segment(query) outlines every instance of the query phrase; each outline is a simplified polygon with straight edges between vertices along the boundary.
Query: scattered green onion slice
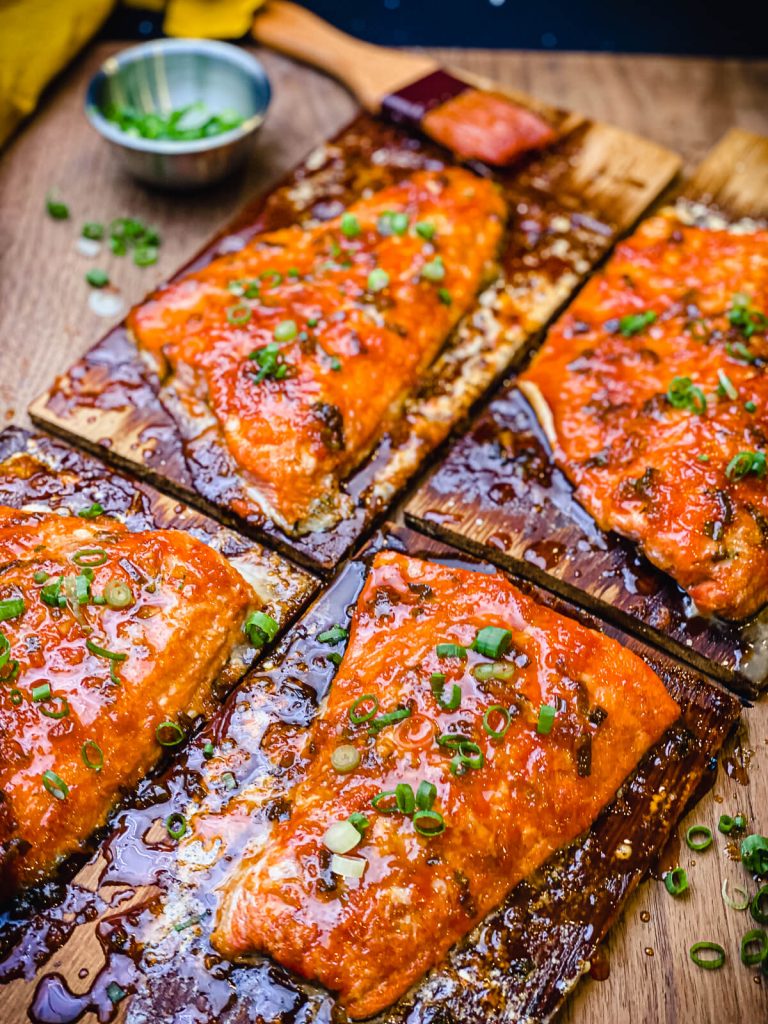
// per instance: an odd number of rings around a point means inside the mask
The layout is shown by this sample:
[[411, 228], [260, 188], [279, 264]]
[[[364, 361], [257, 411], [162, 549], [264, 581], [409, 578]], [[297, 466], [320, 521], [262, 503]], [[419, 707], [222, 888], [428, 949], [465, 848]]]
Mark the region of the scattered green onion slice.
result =
[[536, 729], [537, 733], [541, 735], [547, 735], [551, 732], [556, 716], [556, 708], [551, 705], [545, 704], [540, 706]]
[[41, 702], [50, 699], [52, 694], [51, 688], [49, 683], [45, 682], [33, 688], [31, 692], [33, 701], [36, 702]]
[[381, 791], [372, 798], [371, 802], [373, 807], [381, 814], [388, 815], [397, 813], [399, 809], [397, 801], [397, 795], [395, 790], [390, 791]]
[[17, 618], [24, 613], [26, 606], [25, 602], [23, 598], [11, 598], [0, 601], [0, 621], [3, 621]]
[[441, 256], [438, 255], [432, 260], [423, 265], [421, 271], [421, 277], [426, 280], [432, 283], [437, 283], [443, 280], [445, 276], [445, 268]]
[[133, 261], [136, 266], [143, 267], [150, 266], [156, 264], [158, 260], [159, 252], [157, 246], [149, 245], [137, 245], [133, 253]]
[[513, 677], [516, 670], [514, 665], [510, 662], [498, 661], [493, 663], [481, 663], [474, 666], [471, 670], [471, 674], [479, 681], [487, 681], [491, 679], [505, 681]]
[[686, 871], [682, 867], [678, 866], [664, 873], [664, 883], [667, 890], [672, 896], [679, 896], [688, 889], [689, 885]]
[[109, 284], [109, 276], [107, 272], [100, 268], [90, 268], [85, 275], [85, 279], [88, 284], [95, 288], [103, 288]]
[[207, 741], [204, 745], [202, 750], [203, 756], [206, 760], [210, 760], [214, 756], [215, 752], [214, 744], [210, 741]]
[[348, 630], [339, 625], [335, 625], [319, 634], [317, 638], [318, 642], [334, 645], [344, 640], [348, 637]]
[[341, 774], [346, 774], [354, 770], [359, 766], [361, 758], [359, 752], [356, 747], [350, 744], [341, 744], [332, 751], [331, 758], [331, 764], [335, 771]]
[[9, 692], [9, 698], [13, 706], [19, 706], [23, 701], [23, 696], [21, 692], [18, 688], [12, 688]]
[[120, 985], [113, 981], [107, 986], [106, 993], [113, 1005], [115, 1005], [120, 1002], [126, 997], [127, 993]]
[[410, 717], [412, 713], [409, 708], [400, 708], [377, 717], [370, 723], [368, 731], [369, 735], [376, 735], [384, 728]]
[[737, 815], [735, 818], [728, 815], [721, 815], [718, 822], [718, 830], [724, 834], [730, 834], [733, 830], [737, 831], [743, 828], [745, 824], [744, 815]]
[[768, 924], [768, 885], [763, 885], [757, 892], [749, 905], [751, 914], [754, 920], [761, 924]]
[[420, 783], [416, 792], [415, 799], [416, 807], [420, 810], [431, 810], [437, 795], [437, 789], [433, 784], [425, 780]]
[[706, 397], [701, 389], [693, 383], [689, 377], [678, 377], [674, 377], [666, 393], [667, 400], [674, 408], [686, 409], [699, 415], [705, 415], [707, 408], [707, 402]]
[[442, 673], [433, 673], [430, 678], [430, 683], [433, 695], [438, 705], [442, 710], [453, 711], [459, 708], [461, 703], [462, 693], [461, 688], [456, 684], [451, 684], [449, 695], [445, 697], [445, 675]]
[[132, 604], [134, 600], [133, 592], [130, 586], [127, 582], [119, 580], [111, 580], [105, 585], [104, 592], [104, 597], [107, 604], [113, 608], [120, 609], [128, 606]]
[[104, 763], [104, 757], [103, 752], [99, 745], [95, 740], [89, 739], [83, 743], [81, 750], [81, 757], [84, 764], [88, 769], [98, 773], [102, 770]]
[[42, 775], [43, 785], [50, 795], [59, 800], [65, 800], [69, 793], [69, 788], [62, 778], [51, 770], [45, 770]]
[[243, 627], [245, 633], [250, 643], [255, 647], [261, 647], [274, 639], [279, 630], [279, 624], [273, 617], [262, 611], [255, 611], [249, 615]]
[[82, 225], [81, 233], [82, 237], [92, 240], [98, 241], [102, 239], [104, 235], [104, 225], [98, 222], [87, 222]]
[[[502, 739], [510, 727], [511, 721], [511, 716], [509, 710], [501, 705], [496, 704], [489, 707], [483, 715], [483, 727], [486, 732], [493, 739]], [[501, 716], [501, 721], [496, 728], [492, 724], [492, 719], [496, 716]]]
[[334, 822], [326, 830], [323, 837], [323, 842], [327, 849], [336, 854], [346, 854], [357, 846], [361, 839], [361, 833], [348, 819]]
[[753, 834], [744, 838], [741, 843], [741, 856], [744, 867], [750, 872], [759, 876], [768, 875], [768, 838], [757, 834]]
[[647, 327], [654, 323], [657, 318], [657, 314], [649, 310], [635, 314], [629, 314], [620, 318], [619, 323], [619, 331], [625, 337], [632, 337], [640, 333]]
[[440, 834], [445, 831], [446, 827], [443, 816], [439, 812], [430, 809], [426, 810], [417, 810], [413, 816], [413, 823], [415, 831], [421, 835], [429, 838]]
[[427, 241], [431, 241], [435, 235], [436, 229], [435, 225], [430, 222], [419, 222], [415, 224], [414, 229], [418, 235]]
[[68, 206], [62, 201], [56, 199], [49, 193], [46, 199], [46, 209], [48, 213], [52, 218], [57, 220], [68, 219], [70, 214]]
[[[747, 966], [754, 966], [762, 964], [768, 956], [768, 935], [763, 929], [753, 929], [746, 933], [741, 940], [740, 951], [741, 962]], [[750, 949], [755, 946], [758, 948]]]
[[202, 920], [202, 915], [194, 915], [180, 922], [176, 923], [173, 927], [176, 932], [180, 932], [190, 927], [200, 923]]
[[439, 735], [436, 739], [437, 745], [451, 749], [457, 749], [464, 743], [469, 741], [469, 737], [465, 735], [456, 733], [446, 733]]
[[700, 852], [707, 849], [713, 843], [713, 835], [710, 829], [702, 825], [694, 825], [689, 827], [686, 833], [685, 838], [687, 844], [690, 849]]
[[482, 767], [485, 760], [481, 749], [477, 743], [467, 740], [460, 743], [457, 753], [452, 757], [450, 768], [452, 774], [460, 776], [471, 770], [476, 770]]
[[744, 407], [745, 411], [752, 413], [756, 412], [757, 406], [753, 400], [749, 400], [744, 403]]
[[115, 662], [121, 662], [127, 659], [127, 654], [114, 652], [97, 644], [90, 638], [86, 640], [86, 647], [94, 655], [108, 659]]
[[734, 827], [737, 831], [742, 830], [746, 827], [746, 817], [742, 814], [737, 814], [734, 818]]
[[0, 631], [0, 669], [4, 668], [9, 661], [11, 647], [10, 642], [6, 636]]
[[766, 473], [766, 457], [764, 453], [752, 451], [741, 451], [731, 459], [726, 468], [726, 477], [731, 480], [739, 480], [750, 474], [763, 478]]
[[105, 550], [101, 548], [83, 548], [76, 552], [72, 557], [72, 562], [81, 568], [84, 567], [94, 568], [105, 564], [108, 560], [108, 556]]
[[[720, 945], [716, 943], [707, 941], [700, 941], [691, 946], [689, 953], [691, 959], [698, 967], [709, 970], [716, 970], [721, 968], [725, 964], [726, 956], [724, 948]], [[715, 954], [714, 957], [706, 956], [702, 956], [701, 953], [710, 953]]]
[[400, 783], [396, 785], [395, 794], [398, 810], [407, 815], [411, 815], [414, 811], [416, 806], [414, 793], [412, 787], [406, 783]]
[[228, 771], [222, 774], [221, 779], [225, 789], [228, 791], [236, 790], [237, 786], [237, 781], [234, 774]]
[[19, 674], [20, 668], [18, 660], [12, 659], [3, 664], [3, 666], [0, 670], [0, 682], [5, 683], [13, 681]]
[[448, 306], [452, 305], [453, 300], [451, 293], [448, 289], [442, 287], [438, 289], [437, 293], [439, 300], [443, 305]]
[[49, 708], [44, 705], [40, 707], [40, 713], [46, 717], [56, 720], [59, 720], [69, 716], [70, 712], [70, 708], [67, 700], [64, 696], [58, 695], [53, 695], [50, 699], [58, 703], [58, 708]]
[[188, 828], [186, 818], [179, 812], [172, 812], [166, 819], [165, 823], [167, 832], [172, 839], [177, 840], [183, 837], [186, 833]]
[[240, 326], [245, 324], [251, 319], [252, 313], [251, 307], [242, 302], [234, 304], [226, 308], [226, 316], [229, 323], [235, 326]]
[[718, 369], [718, 378], [719, 380], [718, 393], [725, 397], [727, 397], [731, 400], [736, 400], [738, 397], [738, 391], [728, 376], [722, 369]]
[[355, 214], [346, 211], [341, 218], [340, 225], [342, 233], [348, 238], [353, 238], [361, 235], [361, 227], [358, 219]]
[[52, 582], [45, 584], [40, 591], [41, 600], [46, 604], [55, 608], [59, 608], [59, 601], [61, 586], [63, 581], [63, 577], [59, 576]]
[[284, 320], [277, 324], [273, 332], [274, 339], [278, 342], [286, 342], [295, 338], [298, 332], [296, 322], [292, 320]]
[[361, 857], [349, 857], [337, 854], [333, 854], [331, 858], [330, 869], [332, 873], [351, 878], [361, 878], [367, 866], [367, 861]]
[[358, 831], [362, 835], [370, 825], [369, 819], [363, 814], [359, 812], [355, 812], [349, 816], [348, 820]]
[[487, 626], [479, 630], [472, 645], [472, 649], [487, 657], [495, 659], [499, 658], [505, 654], [511, 641], [512, 634], [509, 630], [493, 626]]
[[722, 882], [721, 891], [722, 897], [727, 906], [738, 912], [746, 910], [749, 905], [749, 897], [746, 891], [739, 887], [734, 887], [734, 894], [739, 899], [735, 899], [728, 893], [728, 881], [725, 877]]
[[42, 570], [37, 570], [33, 575], [34, 582], [39, 584], [44, 583], [49, 579], [49, 575], [46, 571]]
[[167, 720], [159, 724], [156, 728], [156, 739], [163, 747], [174, 747], [181, 743], [185, 737], [184, 730], [175, 722]]
[[[354, 701], [350, 707], [349, 712], [349, 717], [353, 724], [362, 724], [368, 722], [376, 716], [379, 708], [379, 699], [373, 694], [365, 694]], [[371, 710], [359, 712], [358, 709], [370, 702], [372, 702]]]
[[370, 292], [376, 293], [383, 290], [389, 284], [390, 280], [389, 274], [381, 268], [374, 268], [369, 274], [367, 280], [367, 287]]
[[444, 642], [436, 645], [436, 654], [438, 658], [449, 658], [454, 657], [462, 659], [467, 659], [467, 650], [464, 646], [454, 643]]

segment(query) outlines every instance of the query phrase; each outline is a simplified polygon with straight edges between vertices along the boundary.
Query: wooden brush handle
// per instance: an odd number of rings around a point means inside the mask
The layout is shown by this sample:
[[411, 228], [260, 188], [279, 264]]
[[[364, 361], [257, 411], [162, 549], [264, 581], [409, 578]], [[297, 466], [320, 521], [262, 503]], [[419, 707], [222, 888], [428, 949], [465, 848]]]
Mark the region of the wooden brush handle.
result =
[[287, 0], [270, 0], [264, 10], [255, 16], [252, 33], [256, 41], [267, 47], [304, 62], [329, 74], [347, 86], [365, 108], [374, 113], [379, 111], [383, 98], [407, 84], [433, 72], [439, 66], [431, 58], [381, 47], [358, 40], [340, 31], [309, 11]]

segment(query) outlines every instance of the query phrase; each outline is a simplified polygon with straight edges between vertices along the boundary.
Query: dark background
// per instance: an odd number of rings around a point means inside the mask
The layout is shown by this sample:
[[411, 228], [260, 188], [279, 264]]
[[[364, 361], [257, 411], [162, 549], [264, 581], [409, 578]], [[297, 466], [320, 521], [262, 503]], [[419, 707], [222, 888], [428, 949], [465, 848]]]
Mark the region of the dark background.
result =
[[[303, 0], [303, 4], [344, 30], [362, 38], [385, 45], [419, 45], [502, 48], [763, 56], [768, 55], [768, 0], [720, 0], [719, 4], [686, 0], [649, 0], [643, 3], [620, 0], [588, 0], [581, 2], [562, 0], [358, 0]], [[101, 34], [105, 38], [147, 38], [159, 33], [160, 15], [123, 9], [114, 14]]]

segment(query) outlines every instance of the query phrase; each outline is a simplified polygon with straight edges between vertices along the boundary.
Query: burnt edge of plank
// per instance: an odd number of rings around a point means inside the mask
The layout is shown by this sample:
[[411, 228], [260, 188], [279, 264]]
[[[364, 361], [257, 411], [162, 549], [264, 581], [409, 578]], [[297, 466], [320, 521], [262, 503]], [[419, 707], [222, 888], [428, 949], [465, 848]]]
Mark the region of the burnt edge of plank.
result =
[[[29, 410], [36, 424], [56, 433], [129, 472], [141, 474], [152, 483], [240, 531], [261, 540], [313, 570], [330, 573], [375, 525], [444, 441], [446, 433], [459, 428], [476, 405], [520, 353], [534, 344], [539, 327], [534, 327], [515, 341], [488, 340], [487, 367], [470, 385], [469, 401], [458, 400], [454, 417], [438, 438], [419, 437], [403, 416], [399, 425], [344, 482], [356, 506], [353, 514], [328, 531], [293, 538], [263, 516], [240, 517], [231, 507], [240, 492], [220, 446], [208, 445], [187, 453], [176, 423], [158, 399], [158, 383], [143, 362], [123, 323], [109, 332], [65, 376], [69, 399], [58, 386], [35, 401]], [[508, 278], [527, 267], [523, 258], [529, 255], [531, 230], [546, 238], [553, 217], [571, 217], [574, 248], [567, 257], [555, 259], [543, 247], [536, 270], [551, 281], [541, 326], [557, 313], [582, 278], [677, 172], [676, 157], [659, 147], [611, 127], [580, 120], [550, 150], [528, 156], [504, 176], [512, 206], [523, 204], [535, 212], [517, 214], [504, 262]], [[366, 174], [389, 175], [382, 185], [411, 173], [416, 166], [449, 166], [443, 151], [431, 143], [362, 114], [325, 146], [335, 150], [325, 197], [321, 192], [302, 203], [289, 199], [290, 188], [327, 173], [310, 167], [310, 157], [269, 192], [246, 205], [230, 225], [197, 253], [171, 280], [206, 265], [236, 240], [243, 242], [260, 232], [304, 220], [330, 218], [359, 193]], [[613, 161], [625, 160], [628, 139], [643, 147], [646, 179], [624, 181], [624, 198], [619, 198], [618, 184], [607, 174], [603, 211], [588, 182], [579, 181], [571, 160], [596, 134], [604, 136]], [[395, 464], [393, 454], [407, 441], [417, 442], [416, 462], [394, 477], [391, 496], [378, 497], [371, 492], [382, 469]], [[460, 373], [447, 364], [442, 374], [427, 372], [420, 394], [422, 406], [436, 389], [450, 390]], [[125, 402], [121, 421], [112, 420], [118, 437], [109, 437], [110, 417], [103, 418], [104, 431], [89, 422], [99, 413], [94, 394], [107, 397], [113, 413], [117, 398]], [[373, 153], [390, 151], [390, 164], [376, 163]], [[442, 352], [449, 353], [456, 343], [450, 339]], [[652, 171], [651, 150], [660, 169]], [[594, 168], [598, 178], [606, 168]], [[581, 260], [588, 269], [575, 269]]]
[[756, 696], [768, 679], [753, 679], [739, 668], [752, 646], [748, 631], [763, 627], [763, 635], [768, 629], [768, 610], [746, 623], [717, 622], [692, 615], [691, 599], [671, 578], [649, 562], [630, 540], [601, 530], [575, 498], [571, 484], [551, 460], [546, 439], [529, 404], [510, 379], [415, 494], [404, 511], [408, 524], [488, 559], [596, 613], [746, 695]]
[[[627, 898], [657, 858], [678, 818], [688, 809], [705, 779], [714, 780], [713, 758], [741, 712], [738, 700], [695, 672], [550, 593], [517, 579], [512, 582], [550, 607], [618, 639], [652, 665], [682, 708], [682, 718], [648, 754], [584, 836], [555, 854], [542, 869], [524, 881], [410, 993], [375, 1019], [380, 1024], [472, 1024], [502, 1012], [540, 1024], [551, 1020], [579, 979]], [[175, 764], [160, 778], [145, 783], [137, 806], [120, 814], [103, 846], [99, 885], [119, 890], [123, 871], [132, 886], [151, 883], [160, 887], [159, 904], [173, 892], [175, 855], [169, 844], [152, 847], [150, 859], [142, 839], [153, 822], [186, 807], [191, 794], [204, 792], [203, 779], [212, 780], [202, 747], [209, 739], [219, 752], [228, 737], [235, 747], [221, 756], [218, 778], [230, 767], [243, 789], [276, 773], [266, 765], [261, 745], [267, 727], [254, 731], [253, 722], [264, 712], [274, 727], [299, 730], [310, 725], [336, 671], [317, 635], [334, 624], [347, 624], [374, 552], [388, 546], [417, 556], [482, 572], [499, 571], [439, 542], [401, 527], [387, 526], [375, 535], [316, 600], [283, 639], [275, 653], [233, 694]], [[6, 938], [0, 981], [21, 977], [29, 941], [42, 950], [34, 983], [38, 991], [47, 965], [75, 931], [73, 915], [89, 921], [89, 907], [108, 937], [117, 931], [121, 943], [102, 942], [108, 961], [90, 982], [102, 995], [93, 997], [88, 1007], [109, 1009], [103, 990], [119, 962], [123, 987], [130, 991], [134, 1010], [165, 1024], [188, 1002], [190, 983], [202, 1000], [224, 982], [232, 989], [226, 1006], [210, 1013], [210, 1024], [240, 1024], [253, 1015], [270, 1022], [345, 1018], [328, 992], [303, 983], [269, 959], [257, 956], [248, 966], [217, 962], [215, 979], [204, 967], [204, 958], [212, 952], [206, 937], [215, 905], [213, 877], [204, 893], [196, 892], [204, 927], [174, 954], [174, 971], [168, 971], [166, 960], [132, 964], [123, 951], [141, 940], [141, 926], [82, 886], [47, 910], [44, 901], [18, 915]], [[255, 821], [281, 815], [281, 795], [296, 781], [283, 773]], [[210, 811], [216, 813], [222, 803], [209, 785]], [[615, 855], [630, 839], [628, 858]], [[653, 800], [663, 785], [668, 801]], [[137, 864], [148, 874], [137, 881]]]

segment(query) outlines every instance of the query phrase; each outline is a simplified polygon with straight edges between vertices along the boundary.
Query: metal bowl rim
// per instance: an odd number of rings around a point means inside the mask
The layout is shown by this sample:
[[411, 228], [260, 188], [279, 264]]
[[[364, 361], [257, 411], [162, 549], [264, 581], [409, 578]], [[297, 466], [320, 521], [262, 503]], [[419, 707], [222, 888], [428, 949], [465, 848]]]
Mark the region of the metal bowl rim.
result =
[[[262, 63], [250, 53], [225, 42], [203, 39], [164, 39], [148, 41], [128, 48], [107, 58], [91, 79], [86, 91], [85, 112], [90, 123], [107, 140], [128, 149], [159, 155], [191, 154], [215, 150], [244, 138], [260, 127], [271, 102], [271, 84]], [[96, 101], [97, 88], [107, 79], [113, 76], [122, 65], [137, 63], [156, 53], [168, 51], [195, 53], [220, 58], [237, 65], [262, 89], [264, 96], [262, 107], [243, 122], [240, 126], [222, 134], [195, 140], [153, 140], [129, 135], [111, 122], [102, 114]]]

